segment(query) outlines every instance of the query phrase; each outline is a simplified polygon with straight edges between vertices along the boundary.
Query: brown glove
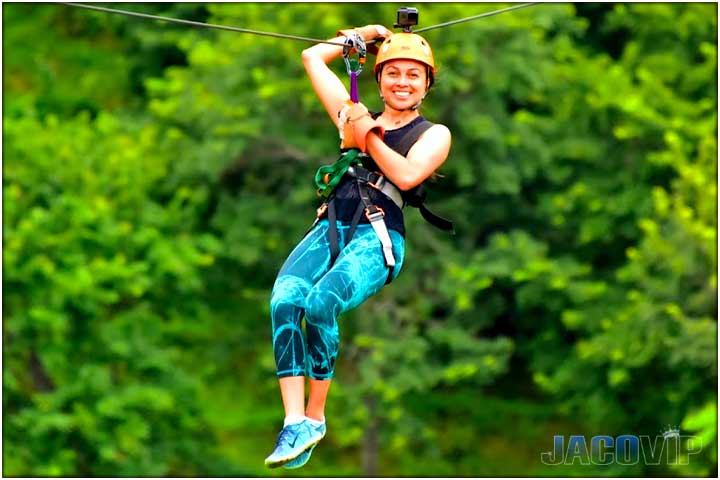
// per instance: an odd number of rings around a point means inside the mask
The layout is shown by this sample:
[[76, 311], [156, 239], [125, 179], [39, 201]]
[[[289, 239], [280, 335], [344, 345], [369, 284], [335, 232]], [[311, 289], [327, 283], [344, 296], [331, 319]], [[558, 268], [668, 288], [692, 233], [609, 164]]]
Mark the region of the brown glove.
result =
[[366, 138], [370, 131], [375, 131], [382, 139], [384, 136], [384, 129], [377, 121], [372, 118], [367, 109], [362, 103], [355, 103], [349, 100], [339, 113], [340, 121], [342, 132], [341, 138], [342, 138], [341, 148], [357, 148], [366, 153]]
[[357, 27], [353, 29], [348, 29], [338, 30], [336, 34], [338, 36], [344, 36], [348, 37], [353, 31], [359, 34], [366, 43], [367, 52], [371, 54], [377, 55], [379, 46], [388, 36], [392, 35], [392, 32], [386, 28], [380, 25], [367, 25], [363, 27]]
[[367, 137], [370, 132], [375, 132], [382, 140], [384, 137], [384, 128], [374, 119], [369, 115], [368, 115], [350, 123], [353, 132], [353, 136], [360, 150], [365, 153], [367, 152]]

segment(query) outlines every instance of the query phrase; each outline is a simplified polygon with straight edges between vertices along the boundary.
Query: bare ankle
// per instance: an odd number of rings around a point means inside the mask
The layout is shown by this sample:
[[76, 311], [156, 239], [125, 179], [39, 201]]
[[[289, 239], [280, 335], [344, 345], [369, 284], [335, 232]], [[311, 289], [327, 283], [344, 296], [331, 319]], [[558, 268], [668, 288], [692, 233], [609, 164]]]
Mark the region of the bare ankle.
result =
[[325, 420], [324, 412], [313, 412], [307, 411], [309, 412], [306, 412], [305, 416], [313, 420], [320, 422], [324, 422]]

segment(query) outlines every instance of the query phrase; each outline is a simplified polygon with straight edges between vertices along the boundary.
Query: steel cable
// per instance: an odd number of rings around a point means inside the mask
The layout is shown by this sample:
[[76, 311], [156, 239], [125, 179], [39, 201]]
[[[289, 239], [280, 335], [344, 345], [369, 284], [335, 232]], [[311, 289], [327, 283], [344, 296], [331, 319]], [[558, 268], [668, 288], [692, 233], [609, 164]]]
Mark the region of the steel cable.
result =
[[[121, 10], [78, 3], [62, 2], [60, 4], [110, 13], [115, 13], [129, 16], [175, 23], [205, 28], [212, 28], [242, 33], [247, 33], [313, 43], [321, 43], [339, 45], [335, 42], [307, 37], [235, 27], [194, 21]], [[447, 27], [456, 24], [475, 20], [538, 4], [542, 2], [531, 2], [510, 7], [456, 20], [414, 30], [414, 34], [434, 29]]]
[[442, 28], [456, 24], [470, 21], [495, 15], [518, 9], [523, 8], [541, 3], [542, 2], [532, 2], [514, 6], [477, 15], [443, 23], [432, 26], [417, 29], [412, 31], [414, 33], [418, 33], [438, 28]]
[[336, 45], [344, 45], [334, 42], [306, 37], [255, 30], [193, 21], [160, 16], [135, 12], [107, 8], [77, 3], [61, 2], [65, 5], [100, 11], [108, 13], [115, 13], [129, 16], [170, 22], [206, 28], [213, 28], [243, 33], [247, 33], [308, 42], [315, 43], [326, 43]]

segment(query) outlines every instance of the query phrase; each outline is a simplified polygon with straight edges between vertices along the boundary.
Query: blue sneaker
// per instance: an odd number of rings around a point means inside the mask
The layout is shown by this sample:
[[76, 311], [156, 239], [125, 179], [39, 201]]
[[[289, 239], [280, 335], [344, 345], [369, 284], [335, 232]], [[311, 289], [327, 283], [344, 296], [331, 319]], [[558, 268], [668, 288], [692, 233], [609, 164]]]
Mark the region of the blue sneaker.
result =
[[278, 437], [274, 451], [265, 460], [265, 465], [271, 468], [276, 468], [289, 463], [294, 460], [304, 452], [315, 446], [325, 435], [326, 429], [324, 424], [317, 427], [310, 424], [306, 419], [301, 422], [289, 425], [283, 428]]
[[[288, 469], [294, 469], [299, 468], [303, 466], [308, 462], [311, 455], [316, 445], [314, 445], [303, 452], [293, 460], [283, 466]], [[324, 437], [326, 433], [326, 426], [324, 422], [320, 427], [318, 427]]]
[[300, 455], [293, 460], [283, 466], [284, 468], [289, 469], [294, 469], [302, 467], [308, 462], [311, 455], [316, 445], [314, 445], [300, 454]]

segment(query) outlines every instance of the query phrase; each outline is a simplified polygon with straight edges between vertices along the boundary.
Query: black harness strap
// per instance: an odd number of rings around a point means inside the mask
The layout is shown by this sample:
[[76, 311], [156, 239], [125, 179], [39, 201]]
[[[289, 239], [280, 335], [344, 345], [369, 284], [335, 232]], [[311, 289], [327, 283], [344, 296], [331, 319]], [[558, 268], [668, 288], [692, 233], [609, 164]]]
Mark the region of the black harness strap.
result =
[[409, 151], [423, 133], [433, 126], [434, 122], [432, 122], [425, 119], [413, 127], [403, 136], [398, 146], [396, 151], [406, 157]]
[[345, 244], [349, 244], [353, 237], [360, 220], [361, 215], [364, 211], [364, 206], [362, 202], [358, 202], [358, 205], [351, 221], [351, 226], [347, 234], [347, 238]]
[[337, 226], [336, 221], [336, 215], [334, 198], [329, 201], [327, 209], [329, 227], [327, 233], [331, 256], [330, 261], [330, 265], [333, 265], [340, 252]]
[[418, 208], [422, 216], [427, 222], [436, 227], [440, 229], [448, 232], [452, 235], [456, 234], [455, 233], [454, 226], [453, 222], [445, 218], [439, 216], [431, 211], [422, 203]]

